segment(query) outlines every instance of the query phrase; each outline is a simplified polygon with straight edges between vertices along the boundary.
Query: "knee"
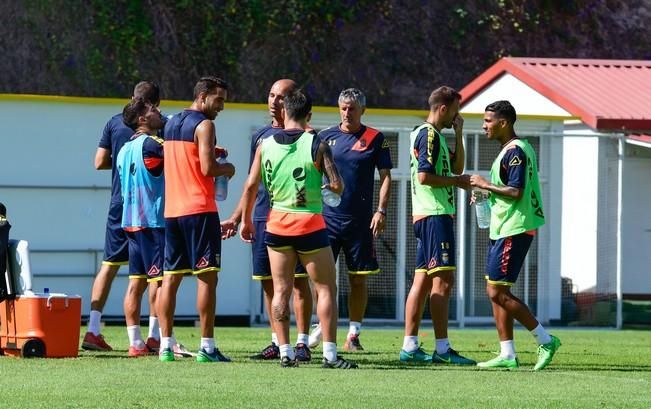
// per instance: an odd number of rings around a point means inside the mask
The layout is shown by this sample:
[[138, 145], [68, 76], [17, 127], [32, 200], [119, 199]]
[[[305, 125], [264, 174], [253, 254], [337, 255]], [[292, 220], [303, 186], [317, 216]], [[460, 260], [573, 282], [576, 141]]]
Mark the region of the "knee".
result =
[[294, 282], [294, 297], [301, 299], [306, 299], [311, 298], [311, 291], [309, 283], [306, 278], [297, 278]]
[[496, 288], [494, 286], [488, 285], [487, 288], [487, 294], [490, 300], [494, 303], [500, 305], [502, 305], [504, 301], [504, 294]]
[[366, 286], [366, 276], [360, 275], [349, 275], [349, 281], [351, 288], [365, 288]]
[[440, 279], [438, 280], [434, 280], [431, 291], [432, 295], [433, 294], [449, 297], [451, 293], [453, 286], [453, 280]]

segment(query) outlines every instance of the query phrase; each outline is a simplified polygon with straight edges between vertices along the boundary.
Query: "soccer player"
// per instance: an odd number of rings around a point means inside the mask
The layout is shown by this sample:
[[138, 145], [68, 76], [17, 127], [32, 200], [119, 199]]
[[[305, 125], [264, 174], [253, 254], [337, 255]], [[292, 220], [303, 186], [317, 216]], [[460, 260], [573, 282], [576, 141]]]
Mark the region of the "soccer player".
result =
[[[274, 292], [267, 248], [264, 242], [264, 235], [269, 208], [269, 196], [262, 181], [259, 186], [253, 213], [256, 236], [252, 242], [253, 274], [253, 279], [260, 281], [264, 296], [264, 305], [269, 317], [272, 317], [271, 304]], [[308, 333], [312, 310], [312, 296], [306, 271], [299, 262], [296, 268], [294, 279], [293, 304], [298, 332], [295, 350], [297, 361], [306, 362], [311, 361], [311, 352], [308, 346]], [[280, 79], [273, 84], [268, 95], [268, 107], [272, 122], [254, 133], [251, 140], [250, 168], [253, 162], [257, 148], [265, 139], [284, 128], [282, 113], [283, 100], [288, 93], [296, 89], [296, 83], [290, 79]], [[277, 335], [274, 329], [274, 320], [270, 319], [272, 334], [271, 344], [258, 353], [251, 356], [251, 359], [271, 360], [280, 358], [280, 353]], [[235, 235], [242, 216], [242, 210], [239, 205], [230, 217], [221, 223], [223, 236], [227, 238]]]
[[[448, 318], [449, 298], [454, 282], [456, 245], [453, 228], [455, 211], [455, 188], [469, 188], [469, 176], [463, 174], [465, 157], [462, 132], [463, 119], [459, 114], [460, 94], [450, 87], [442, 86], [432, 92], [428, 101], [430, 109], [426, 122], [416, 128], [410, 135], [412, 210], [414, 229], [417, 241], [416, 267], [412, 285], [406, 301], [405, 334], [400, 361], [431, 362], [442, 364], [475, 365], [475, 361], [462, 356], [453, 349], [448, 338]], [[434, 353], [430, 356], [419, 347], [418, 332], [426, 298], [429, 297], [431, 315], [436, 339]], [[455, 152], [450, 152], [441, 130], [453, 127], [455, 132]]]
[[163, 204], [164, 183], [163, 174], [163, 140], [154, 135], [163, 125], [163, 118], [158, 107], [141, 99], [133, 99], [123, 110], [124, 123], [136, 130], [130, 141], [125, 144], [118, 154], [116, 165], [120, 177], [121, 195], [123, 201], [122, 226], [128, 238], [129, 258], [129, 282], [124, 301], [124, 308], [129, 344], [128, 356], [133, 357], [145, 356], [155, 351], [147, 346], [141, 335], [140, 326], [141, 299], [148, 282], [159, 286], [162, 278], [165, 236], [164, 231]]
[[[344, 350], [351, 351], [363, 350], [359, 337], [368, 299], [367, 276], [376, 274], [380, 271], [375, 253], [374, 238], [379, 236], [384, 230], [391, 185], [391, 172], [392, 164], [388, 142], [382, 133], [361, 123], [361, 118], [366, 108], [366, 97], [359, 89], [351, 88], [342, 91], [338, 98], [338, 102], [341, 124], [320, 131], [319, 138], [330, 146], [337, 167], [340, 172], [346, 188], [337, 207], [325, 205], [323, 209], [323, 216], [326, 222], [330, 243], [336, 260], [342, 248], [346, 257], [350, 290], [348, 306], [350, 324]], [[373, 212], [374, 173], [377, 167], [380, 178], [378, 208]], [[311, 335], [311, 346], [319, 343], [320, 327], [316, 326]]]
[[252, 212], [261, 178], [269, 194], [271, 207], [266, 225], [265, 242], [268, 248], [274, 292], [271, 309], [279, 344], [282, 367], [298, 366], [294, 351], [289, 344], [289, 300], [293, 286], [296, 263], [299, 259], [313, 282], [319, 300], [317, 314], [321, 323], [324, 342], [322, 367], [327, 368], [351, 369], [358, 366], [337, 355], [336, 346], [337, 307], [336, 300], [335, 265], [327, 234], [325, 223], [321, 214], [322, 207], [320, 190], [324, 171], [330, 182], [324, 186], [337, 193], [342, 193], [343, 185], [328, 146], [312, 133], [305, 131], [311, 112], [311, 100], [299, 90], [285, 96], [283, 111], [285, 129], [264, 140], [258, 148], [244, 188], [241, 205], [243, 211], [241, 237], [248, 242], [254, 239], [256, 226], [252, 222]]
[[[103, 336], [100, 332], [101, 315], [110, 291], [112, 283], [121, 265], [128, 265], [128, 243], [127, 236], [121, 225], [122, 211], [122, 198], [120, 192], [120, 182], [116, 164], [118, 154], [123, 145], [133, 136], [135, 130], [124, 124], [122, 112], [112, 117], [105, 126], [95, 157], [95, 166], [97, 170], [112, 169], [112, 191], [106, 227], [104, 254], [102, 265], [95, 278], [91, 293], [90, 311], [87, 331], [82, 342], [82, 348], [86, 350], [105, 351], [111, 351], [112, 347], [105, 341]], [[155, 306], [156, 287], [153, 283], [149, 293], [149, 334], [146, 344], [153, 349], [157, 349], [159, 345], [159, 326]], [[132, 99], [139, 98], [158, 107], [160, 101], [160, 94], [158, 85], [150, 81], [141, 81], [134, 87]]]
[[507, 101], [498, 101], [486, 106], [483, 121], [483, 127], [488, 139], [500, 143], [501, 149], [491, 168], [491, 182], [478, 175], [471, 175], [470, 182], [472, 187], [486, 190], [490, 192], [489, 200], [491, 208], [490, 239], [487, 263], [487, 293], [492, 305], [494, 317], [500, 342], [500, 356], [477, 365], [482, 368], [515, 368], [519, 366], [514, 347], [513, 334], [514, 318], [531, 332], [538, 344], [538, 359], [533, 370], [541, 370], [549, 364], [561, 344], [560, 340], [546, 331], [523, 302], [511, 293], [510, 288], [516, 281], [537, 229], [544, 224], [544, 217], [535, 152], [527, 141], [519, 138], [513, 129], [517, 118], [515, 108]]
[[215, 155], [216, 134], [213, 121], [224, 108], [228, 87], [226, 82], [216, 77], [203, 77], [195, 84], [193, 104], [188, 109], [170, 118], [165, 126], [164, 166], [165, 186], [165, 245], [164, 276], [159, 298], [159, 314], [161, 333], [160, 360], [166, 362], [174, 360], [172, 327], [178, 289], [185, 274], [192, 274], [197, 276], [197, 309], [199, 313], [201, 329], [200, 348], [196, 358], [197, 362], [227, 362], [231, 360], [224, 356], [215, 345], [214, 334], [217, 276], [221, 263], [221, 236], [218, 211], [215, 199], [214, 177], [223, 175], [232, 177], [236, 168], [230, 163], [217, 163]]

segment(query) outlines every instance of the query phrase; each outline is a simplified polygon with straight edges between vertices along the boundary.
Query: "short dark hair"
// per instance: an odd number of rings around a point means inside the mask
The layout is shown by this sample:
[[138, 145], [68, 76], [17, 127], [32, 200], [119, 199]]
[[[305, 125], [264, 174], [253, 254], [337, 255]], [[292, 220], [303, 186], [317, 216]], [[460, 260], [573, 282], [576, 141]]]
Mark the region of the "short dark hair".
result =
[[228, 85], [226, 81], [220, 78], [213, 76], [206, 76], [199, 79], [194, 88], [194, 96], [195, 100], [201, 93], [212, 94], [217, 88], [221, 88], [228, 91]]
[[461, 100], [461, 95], [454, 89], [448, 86], [442, 86], [434, 90], [433, 90], [428, 99], [428, 103], [431, 108], [435, 108], [441, 105], [449, 106], [457, 100]]
[[299, 121], [305, 119], [310, 113], [312, 109], [312, 101], [309, 95], [303, 92], [304, 91], [300, 89], [291, 92], [285, 96], [283, 104], [289, 118]]
[[123, 121], [126, 125], [135, 130], [138, 126], [138, 119], [140, 116], [144, 116], [153, 104], [140, 98], [134, 98], [124, 107], [123, 112]]
[[4, 204], [0, 202], [0, 216], [6, 216], [6, 208]]
[[133, 98], [139, 98], [154, 105], [158, 105], [160, 102], [160, 91], [159, 87], [155, 82], [149, 81], [141, 81], [134, 87], [133, 94]]
[[504, 119], [510, 124], [513, 125], [517, 119], [517, 115], [515, 109], [508, 100], [501, 100], [492, 103], [488, 105], [485, 109], [485, 111], [490, 112], [494, 112], [495, 116], [499, 118]]

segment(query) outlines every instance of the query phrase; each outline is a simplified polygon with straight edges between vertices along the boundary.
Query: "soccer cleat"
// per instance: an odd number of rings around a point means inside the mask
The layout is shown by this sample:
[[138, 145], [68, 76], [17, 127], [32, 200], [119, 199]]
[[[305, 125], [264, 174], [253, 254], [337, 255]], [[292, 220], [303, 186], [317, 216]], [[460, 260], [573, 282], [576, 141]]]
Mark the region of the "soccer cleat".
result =
[[172, 349], [175, 357], [186, 358], [195, 356], [195, 354], [194, 354], [181, 344], [177, 343], [175, 343]]
[[291, 359], [287, 356], [284, 357], [280, 359], [280, 366], [283, 368], [287, 368], [298, 367], [299, 365], [298, 359]]
[[295, 360], [301, 362], [310, 362], [311, 360], [311, 352], [308, 346], [303, 343], [297, 343], [294, 349], [296, 358]]
[[479, 368], [491, 368], [495, 369], [499, 368], [510, 369], [517, 369], [519, 366], [519, 362], [517, 358], [510, 359], [501, 357], [502, 356], [498, 356], [488, 361], [476, 363]]
[[145, 343], [149, 351], [154, 354], [158, 353], [160, 348], [160, 340], [156, 340], [156, 339], [152, 337], [148, 337]]
[[171, 348], [166, 348], [161, 350], [160, 351], [159, 356], [159, 360], [162, 362], [173, 362], [175, 359], [175, 355]]
[[348, 361], [338, 355], [335, 361], [328, 361], [324, 356], [322, 363], [322, 368], [339, 369], [357, 369], [358, 365], [354, 362]]
[[551, 336], [551, 341], [546, 344], [538, 346], [538, 359], [533, 369], [535, 371], [541, 370], [548, 366], [552, 359], [554, 355], [557, 351], [561, 345], [560, 339], [552, 335]]
[[142, 348], [138, 348], [134, 346], [130, 346], [128, 350], [128, 356], [131, 357], [139, 357], [146, 356], [150, 354], [150, 351], [146, 345], [145, 344]]
[[219, 350], [220, 349], [215, 348], [213, 352], [211, 353], [206, 352], [203, 348], [198, 351], [196, 358], [196, 362], [231, 362], [231, 359], [223, 355]]
[[274, 360], [280, 358], [280, 350], [278, 346], [273, 343], [266, 347], [260, 352], [251, 356], [250, 355], [250, 359], [255, 360]]
[[320, 323], [312, 325], [312, 329], [309, 335], [309, 339], [308, 344], [309, 348], [313, 348], [317, 347], [320, 343], [322, 339], [322, 335]]
[[432, 362], [438, 364], [444, 364], [467, 365], [475, 365], [478, 363], [471, 359], [461, 356], [458, 352], [451, 348], [449, 348], [447, 352], [443, 354], [438, 354], [435, 350], [432, 356]]
[[112, 347], [106, 343], [102, 334], [95, 335], [91, 332], [86, 332], [82, 344], [82, 349], [86, 350], [99, 351], [112, 351]]
[[432, 356], [426, 353], [423, 349], [419, 347], [418, 349], [412, 352], [408, 352], [403, 349], [401, 349], [399, 358], [401, 362], [432, 363]]
[[349, 334], [343, 348], [346, 351], [354, 352], [355, 351], [363, 351], [364, 349], [361, 344], [359, 340], [359, 335]]

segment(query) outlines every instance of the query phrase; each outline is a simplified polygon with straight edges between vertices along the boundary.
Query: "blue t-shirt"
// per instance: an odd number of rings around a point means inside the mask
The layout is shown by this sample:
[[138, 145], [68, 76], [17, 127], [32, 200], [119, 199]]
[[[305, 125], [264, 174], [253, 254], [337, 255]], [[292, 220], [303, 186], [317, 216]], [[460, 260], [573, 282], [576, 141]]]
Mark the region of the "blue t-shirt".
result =
[[[440, 142], [440, 138], [443, 137], [440, 133], [435, 132], [435, 136], [431, 141], [431, 146], [428, 137], [428, 128], [424, 128], [419, 131], [412, 148], [415, 152], [418, 160], [418, 166], [417, 171], [420, 173], [425, 173], [436, 174], [435, 165], [439, 158], [441, 146]], [[451, 162], [454, 160], [454, 152], [450, 150], [449, 153], [449, 158]]]
[[383, 134], [374, 129], [362, 126], [360, 130], [354, 133], [348, 133], [341, 130], [339, 126], [335, 126], [322, 130], [319, 134], [320, 139], [330, 146], [334, 160], [345, 186], [340, 205], [336, 207], [331, 207], [324, 204], [323, 209], [324, 217], [358, 218], [367, 219], [372, 217], [373, 211], [374, 177], [375, 169], [391, 169], [393, 165], [391, 159], [389, 146]]
[[511, 145], [511, 147], [506, 151], [501, 160], [500, 165], [500, 178], [504, 185], [520, 189], [524, 188], [526, 179], [526, 173], [527, 169], [526, 165], [527, 159], [523, 150], [518, 145]]
[[111, 152], [112, 185], [111, 204], [118, 204], [122, 202], [120, 190], [120, 180], [116, 164], [117, 157], [120, 150], [124, 145], [134, 135], [135, 131], [126, 125], [123, 121], [122, 113], [113, 116], [106, 124], [104, 128], [103, 133], [98, 146]]
[[[134, 135], [135, 131], [124, 123], [122, 113], [115, 115], [106, 123], [98, 146], [111, 152], [112, 187], [111, 200], [110, 204], [118, 204], [122, 202], [120, 190], [120, 180], [116, 165], [117, 156], [120, 150], [131, 138]], [[163, 127], [157, 134], [162, 138]], [[163, 115], [163, 126], [168, 118]]]

